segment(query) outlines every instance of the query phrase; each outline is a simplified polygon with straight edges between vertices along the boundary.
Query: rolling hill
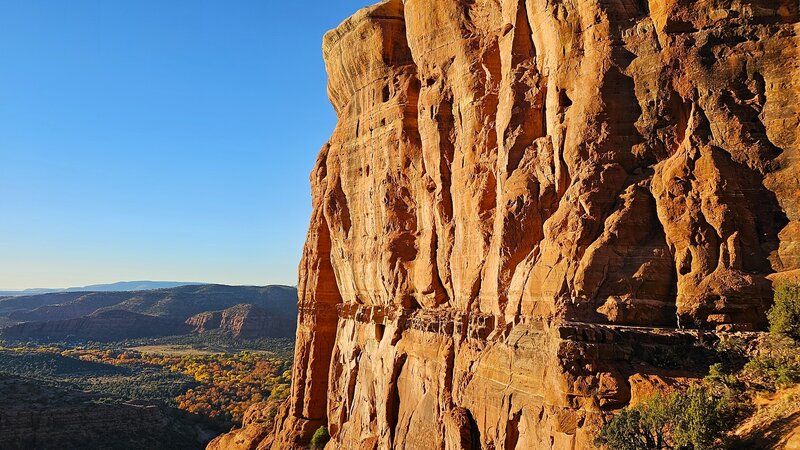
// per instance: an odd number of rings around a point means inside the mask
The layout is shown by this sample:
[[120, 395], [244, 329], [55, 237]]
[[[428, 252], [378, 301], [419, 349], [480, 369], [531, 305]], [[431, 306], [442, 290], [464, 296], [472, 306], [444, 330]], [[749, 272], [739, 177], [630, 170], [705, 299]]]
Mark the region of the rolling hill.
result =
[[[294, 336], [297, 311], [295, 287], [285, 286], [267, 286], [185, 285], [171, 288], [135, 291], [82, 292], [62, 292], [0, 298], [0, 337], [19, 339], [32, 338], [109, 340], [188, 333], [194, 330], [198, 332], [213, 331], [251, 337]], [[223, 326], [197, 327], [197, 317], [224, 317]]]

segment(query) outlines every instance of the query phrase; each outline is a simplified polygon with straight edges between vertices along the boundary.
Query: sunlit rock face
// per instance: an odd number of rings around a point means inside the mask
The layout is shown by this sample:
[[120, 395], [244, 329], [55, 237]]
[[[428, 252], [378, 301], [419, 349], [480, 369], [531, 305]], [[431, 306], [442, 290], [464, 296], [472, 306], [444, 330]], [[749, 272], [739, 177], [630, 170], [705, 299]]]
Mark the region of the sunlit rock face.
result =
[[251, 304], [239, 304], [223, 310], [203, 312], [190, 317], [184, 322], [193, 328], [195, 332], [201, 333], [210, 332], [218, 332], [232, 336], [236, 338], [253, 339], [268, 337], [290, 337], [294, 332], [294, 323], [288, 319], [287, 314], [282, 315], [270, 312]]
[[[300, 305], [292, 396], [278, 415], [275, 433], [253, 447], [281, 449], [302, 447], [320, 425], [327, 425], [333, 438], [326, 449], [592, 449], [591, 434], [606, 413], [625, 405], [638, 394], [698, 373], [691, 357], [697, 335], [676, 328], [699, 328], [719, 332], [762, 328], [772, 293], [771, 280], [800, 273], [800, 214], [798, 6], [796, 1], [590, 0], [391, 0], [360, 11], [325, 36], [323, 49], [329, 76], [329, 95], [340, 120], [329, 141], [322, 149], [311, 177], [314, 209], [300, 270]], [[653, 356], [678, 349], [682, 357], [670, 362]]]

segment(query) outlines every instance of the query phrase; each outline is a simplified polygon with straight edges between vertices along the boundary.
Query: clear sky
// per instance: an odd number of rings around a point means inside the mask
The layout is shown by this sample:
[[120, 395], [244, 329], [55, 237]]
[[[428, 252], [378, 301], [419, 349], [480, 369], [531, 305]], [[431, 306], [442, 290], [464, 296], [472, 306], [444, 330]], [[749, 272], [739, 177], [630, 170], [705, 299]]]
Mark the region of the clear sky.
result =
[[325, 92], [326, 77], [321, 55], [321, 35], [371, 0], [291, 1], [249, 0], [129, 0], [5, 0], [0, 3], [0, 289], [71, 286], [139, 279], [214, 282], [232, 284], [296, 284], [299, 259], [310, 213], [309, 174], [319, 150], [336, 123]]

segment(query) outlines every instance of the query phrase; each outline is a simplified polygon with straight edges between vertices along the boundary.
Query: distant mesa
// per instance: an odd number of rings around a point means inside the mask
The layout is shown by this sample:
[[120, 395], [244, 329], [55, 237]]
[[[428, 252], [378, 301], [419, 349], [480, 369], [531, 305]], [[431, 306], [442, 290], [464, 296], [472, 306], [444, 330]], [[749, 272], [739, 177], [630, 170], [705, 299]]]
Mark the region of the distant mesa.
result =
[[290, 337], [294, 335], [297, 315], [297, 292], [295, 287], [283, 286], [236, 286], [201, 284], [147, 290], [86, 292], [69, 291], [0, 298], [0, 337], [7, 339], [75, 339], [104, 341], [183, 334], [194, 332], [216, 332], [244, 338], [275, 337]]
[[74, 287], [66, 289], [67, 292], [86, 291], [106, 292], [115, 291], [134, 291], [160, 289], [171, 288], [183, 286], [202, 285], [208, 283], [193, 282], [159, 281], [148, 281], [126, 281], [107, 284], [98, 284], [81, 287]]
[[278, 314], [272, 314], [265, 310], [251, 304], [239, 304], [220, 311], [209, 311], [197, 314], [187, 319], [186, 324], [192, 326], [195, 331], [201, 333], [217, 331], [241, 338], [276, 337], [293, 337], [295, 330], [295, 323]]

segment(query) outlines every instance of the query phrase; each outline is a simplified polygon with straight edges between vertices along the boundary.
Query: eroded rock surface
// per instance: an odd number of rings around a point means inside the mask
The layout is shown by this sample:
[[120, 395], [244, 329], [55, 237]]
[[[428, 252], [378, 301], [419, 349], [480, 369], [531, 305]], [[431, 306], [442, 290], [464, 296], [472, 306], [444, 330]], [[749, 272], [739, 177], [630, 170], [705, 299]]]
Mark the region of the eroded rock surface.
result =
[[257, 445], [275, 449], [302, 448], [320, 425], [327, 424], [333, 438], [327, 449], [591, 449], [591, 434], [605, 413], [625, 405], [638, 393], [700, 374], [689, 358], [703, 334], [678, 328], [699, 328], [719, 332], [760, 329], [771, 297], [771, 279], [800, 270], [800, 214], [798, 6], [796, 1], [605, 0], [590, 2], [538, 0], [390, 0], [357, 13], [325, 36], [323, 49], [329, 77], [329, 96], [340, 119], [311, 176], [314, 209], [300, 270], [298, 330], [292, 396], [278, 415], [275, 433]]
[[194, 331], [201, 333], [217, 331], [239, 338], [285, 337], [292, 337], [295, 332], [295, 324], [287, 314], [274, 314], [250, 304], [239, 304], [220, 311], [209, 311], [197, 314], [187, 319], [186, 324], [194, 327]]

